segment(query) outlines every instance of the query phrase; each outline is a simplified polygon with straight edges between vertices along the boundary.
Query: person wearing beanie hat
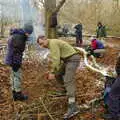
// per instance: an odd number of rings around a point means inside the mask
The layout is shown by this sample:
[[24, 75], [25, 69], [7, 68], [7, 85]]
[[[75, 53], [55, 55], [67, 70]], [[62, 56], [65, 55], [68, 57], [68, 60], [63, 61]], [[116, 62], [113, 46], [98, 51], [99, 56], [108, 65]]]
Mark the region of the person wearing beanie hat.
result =
[[19, 29], [15, 28], [14, 30], [13, 27], [10, 31], [10, 37], [8, 41], [8, 46], [7, 53], [5, 61], [5, 63], [11, 67], [11, 74], [10, 78], [12, 91], [13, 97], [13, 98], [15, 101], [18, 100], [22, 101], [23, 100], [27, 100], [28, 98], [28, 96], [24, 95], [22, 92], [21, 85], [21, 81], [22, 77], [21, 72], [22, 59], [23, 53], [25, 49], [26, 42], [28, 38], [33, 31], [33, 26], [29, 24], [25, 24], [24, 28], [23, 29]]
[[30, 24], [25, 24], [23, 29], [25, 33], [32, 34], [33, 30], [33, 26]]

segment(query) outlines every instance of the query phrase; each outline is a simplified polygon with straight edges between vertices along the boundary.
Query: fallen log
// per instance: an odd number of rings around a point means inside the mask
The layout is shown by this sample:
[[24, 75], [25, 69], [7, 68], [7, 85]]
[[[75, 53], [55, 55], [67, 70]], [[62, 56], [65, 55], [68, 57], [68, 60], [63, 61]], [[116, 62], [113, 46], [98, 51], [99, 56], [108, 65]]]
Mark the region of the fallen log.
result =
[[[79, 50], [80, 52], [83, 53], [83, 56], [84, 56], [84, 62], [87, 68], [89, 68], [91, 70], [99, 73], [102, 74], [103, 76], [110, 76], [107, 71], [105, 70], [105, 68], [100, 67], [97, 63], [95, 59], [93, 56], [90, 57], [92, 58], [92, 62], [94, 66], [96, 66], [94, 67], [88, 63], [87, 53], [83, 48], [76, 47], [77, 50]], [[96, 67], [96, 68], [95, 67]]]

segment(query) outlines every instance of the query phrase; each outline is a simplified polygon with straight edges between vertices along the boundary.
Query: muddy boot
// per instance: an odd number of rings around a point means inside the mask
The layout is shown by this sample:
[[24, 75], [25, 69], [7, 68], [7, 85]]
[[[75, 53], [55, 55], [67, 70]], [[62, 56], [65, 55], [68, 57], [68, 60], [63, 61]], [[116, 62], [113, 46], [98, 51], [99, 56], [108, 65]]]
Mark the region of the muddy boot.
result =
[[75, 103], [72, 103], [68, 105], [68, 110], [66, 114], [65, 113], [63, 119], [66, 120], [78, 114], [80, 111], [78, 107]]
[[22, 92], [17, 92], [13, 91], [13, 97], [14, 101], [20, 100], [18, 101], [23, 101], [28, 99], [28, 96], [23, 94]]

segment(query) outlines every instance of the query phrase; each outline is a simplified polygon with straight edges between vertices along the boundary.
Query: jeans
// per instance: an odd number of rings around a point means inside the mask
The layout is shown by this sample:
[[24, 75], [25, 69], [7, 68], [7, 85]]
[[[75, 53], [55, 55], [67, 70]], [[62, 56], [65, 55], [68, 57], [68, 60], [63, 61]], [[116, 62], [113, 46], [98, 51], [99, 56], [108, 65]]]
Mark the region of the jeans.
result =
[[20, 69], [16, 72], [15, 72], [11, 69], [10, 81], [12, 90], [18, 92], [22, 91], [21, 90], [21, 80], [22, 76], [21, 73], [21, 69]]

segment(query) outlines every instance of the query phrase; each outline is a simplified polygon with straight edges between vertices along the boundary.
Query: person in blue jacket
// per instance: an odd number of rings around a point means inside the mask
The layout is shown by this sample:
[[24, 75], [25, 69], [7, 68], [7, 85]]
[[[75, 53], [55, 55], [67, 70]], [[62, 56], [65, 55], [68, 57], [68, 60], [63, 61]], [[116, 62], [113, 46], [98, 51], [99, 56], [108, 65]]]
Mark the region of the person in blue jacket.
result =
[[22, 59], [23, 53], [25, 49], [26, 42], [28, 38], [33, 31], [33, 26], [29, 24], [25, 24], [24, 28], [22, 29], [11, 29], [10, 32], [10, 37], [8, 41], [8, 46], [6, 58], [5, 63], [11, 67], [11, 74], [10, 78], [11, 86], [12, 90], [13, 98], [15, 101], [18, 100], [26, 100], [28, 97], [22, 93], [21, 82], [21, 71]]
[[83, 44], [82, 35], [82, 30], [83, 28], [81, 23], [77, 24], [74, 28], [75, 28], [76, 42], [76, 46], [79, 47]]
[[116, 69], [117, 76], [113, 82], [111, 86], [109, 86], [109, 91], [106, 92], [108, 93], [107, 97], [106, 101], [105, 101], [108, 108], [108, 113], [104, 114], [104, 119], [107, 120], [120, 120], [120, 55], [118, 55], [117, 61], [115, 69]]

